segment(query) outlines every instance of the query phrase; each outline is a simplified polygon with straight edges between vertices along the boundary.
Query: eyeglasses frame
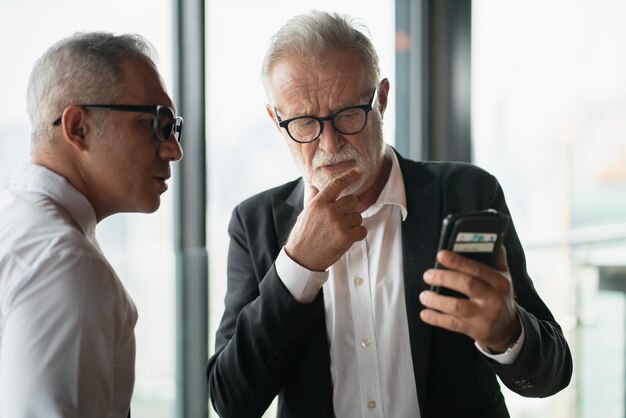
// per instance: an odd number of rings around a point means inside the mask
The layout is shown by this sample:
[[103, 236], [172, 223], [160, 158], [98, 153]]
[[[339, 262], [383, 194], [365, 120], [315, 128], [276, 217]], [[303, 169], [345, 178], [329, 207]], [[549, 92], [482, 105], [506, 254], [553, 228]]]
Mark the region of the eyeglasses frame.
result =
[[[278, 114], [275, 106], [274, 109], [274, 114], [276, 115], [279, 127], [284, 128], [287, 132], [290, 138], [296, 142], [301, 143], [309, 143], [317, 140], [322, 135], [325, 121], [330, 121], [334, 129], [340, 133], [346, 135], [353, 135], [359, 133], [366, 127], [368, 120], [368, 113], [373, 109], [374, 97], [378, 88], [375, 88], [367, 104], [349, 106], [338, 110], [329, 115], [324, 117], [320, 117], [305, 115], [297, 116], [283, 121]], [[338, 129], [337, 128], [334, 123], [334, 119], [337, 114], [350, 109], [361, 109], [365, 111], [365, 122], [362, 128], [354, 132], [344, 132]], [[288, 128], [288, 124], [293, 121], [298, 119], [302, 119], [305, 118], [309, 118], [317, 120], [320, 126], [319, 134], [311, 140], [305, 141], [295, 139], [291, 134]]]
[[[176, 133], [178, 134], [176, 138], [179, 143], [181, 142], [182, 134], [183, 118], [180, 116], [176, 116], [172, 108], [168, 106], [158, 105], [135, 105], [113, 104], [79, 104], [78, 106], [87, 109], [91, 108], [98, 109], [103, 109], [117, 111], [126, 111], [133, 112], [150, 113], [154, 115], [152, 130], [155, 137], [162, 142], [166, 142], [170, 137]], [[158, 117], [159, 111], [163, 108], [167, 108], [171, 113], [173, 117], [173, 121], [172, 131], [169, 137], [165, 139], [160, 138], [157, 134], [158, 130]], [[60, 126], [62, 119], [62, 115], [53, 122], [53, 126]]]

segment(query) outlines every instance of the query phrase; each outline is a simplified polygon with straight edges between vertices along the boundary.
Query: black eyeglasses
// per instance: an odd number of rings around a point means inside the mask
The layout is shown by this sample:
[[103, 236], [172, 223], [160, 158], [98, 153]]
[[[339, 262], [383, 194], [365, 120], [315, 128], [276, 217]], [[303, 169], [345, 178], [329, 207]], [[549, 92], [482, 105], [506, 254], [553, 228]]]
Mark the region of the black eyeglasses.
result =
[[[182, 134], [183, 118], [179, 116], [175, 116], [174, 112], [169, 106], [155, 105], [126, 105], [104, 104], [80, 104], [78, 105], [86, 109], [90, 108], [111, 110], [118, 111], [125, 111], [150, 113], [154, 115], [152, 127], [153, 133], [156, 138], [163, 142], [167, 141], [173, 134], [176, 140], [180, 143]], [[63, 117], [59, 117], [53, 123], [54, 126], [59, 126]]]
[[308, 143], [314, 141], [322, 134], [325, 121], [330, 121], [334, 129], [342, 134], [349, 135], [355, 134], [363, 130], [367, 124], [368, 114], [371, 110], [376, 90], [375, 88], [367, 104], [351, 106], [341, 109], [326, 117], [299, 116], [282, 121], [275, 107], [274, 110], [280, 127], [285, 129], [293, 140], [299, 143]]

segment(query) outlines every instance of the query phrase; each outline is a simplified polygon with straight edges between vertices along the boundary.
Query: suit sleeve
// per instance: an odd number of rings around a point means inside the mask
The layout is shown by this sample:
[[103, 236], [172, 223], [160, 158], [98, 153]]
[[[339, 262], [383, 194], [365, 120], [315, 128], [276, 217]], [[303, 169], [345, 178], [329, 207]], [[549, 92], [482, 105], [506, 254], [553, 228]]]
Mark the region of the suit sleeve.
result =
[[209, 360], [207, 369], [209, 394], [215, 409], [222, 417], [260, 417], [283, 387], [294, 366], [297, 351], [313, 321], [323, 315], [323, 304], [321, 294], [312, 303], [300, 304], [291, 295], [278, 276], [273, 259], [278, 252], [277, 245], [271, 241], [272, 231], [261, 230], [269, 224], [261, 219], [249, 220], [238, 207], [233, 213], [229, 227], [230, 243], [228, 257], [228, 282], [224, 314], [216, 335], [216, 352]]
[[[525, 333], [525, 341], [515, 362], [509, 365], [503, 365], [491, 360], [487, 360], [490, 366], [508, 388], [522, 396], [531, 397], [548, 397], [568, 386], [573, 368], [571, 354], [561, 328], [536, 291], [526, 269], [526, 258], [513, 224], [511, 222], [505, 241], [508, 262], [513, 282], [516, 302]], [[486, 206], [495, 208], [505, 213], [509, 213], [502, 189], [495, 178], [491, 177], [491, 193], [484, 195]]]

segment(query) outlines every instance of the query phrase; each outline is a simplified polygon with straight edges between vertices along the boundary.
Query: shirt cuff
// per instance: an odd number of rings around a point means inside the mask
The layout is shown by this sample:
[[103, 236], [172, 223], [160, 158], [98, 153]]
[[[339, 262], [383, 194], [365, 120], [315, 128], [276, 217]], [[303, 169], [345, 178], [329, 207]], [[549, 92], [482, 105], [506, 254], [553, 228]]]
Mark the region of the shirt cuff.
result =
[[521, 332], [519, 338], [503, 353], [497, 354], [493, 354], [488, 348], [480, 346], [476, 341], [475, 345], [480, 352], [487, 357], [503, 365], [508, 365], [513, 364], [518, 357], [524, 342], [525, 338], [525, 332], [523, 323], [518, 315], [521, 328]]
[[275, 268], [280, 279], [297, 302], [302, 303], [311, 303], [315, 299], [323, 285], [327, 280], [329, 275], [328, 271], [322, 272], [311, 271], [292, 260], [286, 253], [283, 246], [275, 262]]

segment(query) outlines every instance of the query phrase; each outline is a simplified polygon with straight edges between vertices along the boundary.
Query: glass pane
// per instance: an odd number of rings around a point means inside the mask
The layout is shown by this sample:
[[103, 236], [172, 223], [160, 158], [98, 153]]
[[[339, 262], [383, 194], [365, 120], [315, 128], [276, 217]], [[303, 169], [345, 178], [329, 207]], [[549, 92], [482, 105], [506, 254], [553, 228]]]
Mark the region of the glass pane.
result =
[[[35, 60], [54, 42], [77, 31], [100, 30], [121, 33], [129, 32], [140, 33], [152, 42], [159, 54], [159, 68], [167, 85], [172, 86], [171, 0], [151, 0], [92, 2], [88, 3], [78, 0], [47, 1], [24, 0], [14, 2], [2, 1], [1, 11], [0, 39], [4, 40], [2, 48], [3, 63], [0, 83], [3, 99], [0, 103], [0, 188], [4, 189], [8, 186], [12, 173], [21, 162], [28, 160], [30, 127], [26, 112], [26, 92], [29, 75]], [[162, 201], [161, 209], [152, 215], [116, 215], [103, 221], [97, 228], [97, 236], [103, 249], [137, 306], [139, 317], [136, 328], [137, 348], [136, 379], [132, 407], [134, 417], [171, 418], [174, 414], [175, 391], [174, 275], [172, 193], [171, 188]]]
[[543, 400], [525, 400], [515, 395], [507, 397], [514, 417], [624, 417], [625, 357], [626, 225], [626, 57], [624, 53], [626, 3], [618, 1], [553, 0], [549, 2], [534, 0], [523, 2], [508, 0], [498, 1], [478, 0], [473, 3], [473, 130], [475, 162], [493, 172], [502, 182], [518, 231], [527, 251], [530, 272], [540, 293], [564, 328], [574, 355], [574, 376], [569, 388], [554, 397]]
[[[250, 0], [238, 0], [228, 1], [210, 0], [207, 7], [208, 94], [207, 98], [208, 118], [209, 218], [210, 298], [210, 352], [214, 350], [213, 338], [223, 312], [223, 300], [226, 289], [226, 262], [228, 243], [227, 227], [233, 208], [244, 199], [265, 189], [282, 184], [299, 176], [286, 145], [267, 115], [265, 109], [266, 100], [260, 76], [261, 63], [270, 38], [289, 18], [308, 11], [312, 8], [349, 14], [361, 20], [369, 27], [373, 43], [379, 54], [382, 77], [390, 77], [392, 89], [390, 101], [394, 100], [395, 21], [393, 1], [376, 2], [319, 0], [314, 4], [309, 1], [280, 0], [269, 3]], [[385, 114], [385, 138], [393, 139], [395, 114], [392, 106]]]

